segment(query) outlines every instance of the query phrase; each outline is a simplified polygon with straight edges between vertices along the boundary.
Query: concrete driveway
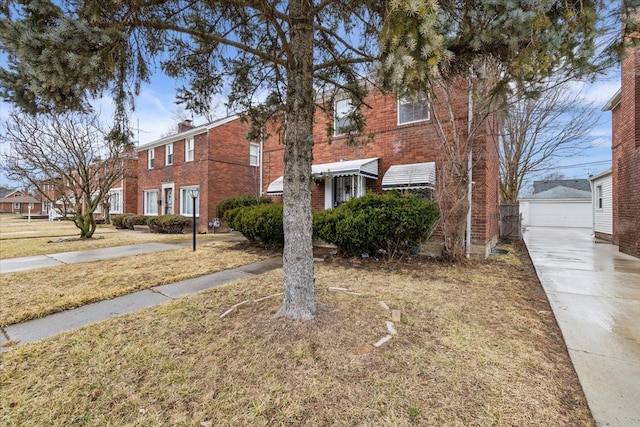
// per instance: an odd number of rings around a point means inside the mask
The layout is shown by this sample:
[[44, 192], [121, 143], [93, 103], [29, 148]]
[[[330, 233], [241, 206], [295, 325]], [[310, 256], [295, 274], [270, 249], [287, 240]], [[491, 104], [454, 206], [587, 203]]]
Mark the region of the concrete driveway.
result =
[[548, 297], [595, 420], [601, 426], [640, 426], [640, 260], [618, 252], [617, 247], [606, 243], [594, 243], [590, 229], [532, 227], [525, 232], [524, 239], [538, 275]]

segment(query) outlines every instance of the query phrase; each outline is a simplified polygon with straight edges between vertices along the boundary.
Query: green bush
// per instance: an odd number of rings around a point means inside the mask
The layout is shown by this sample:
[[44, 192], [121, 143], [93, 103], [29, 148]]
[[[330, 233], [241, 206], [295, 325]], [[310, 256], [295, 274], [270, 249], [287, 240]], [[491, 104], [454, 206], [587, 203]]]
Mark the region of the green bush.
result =
[[216, 214], [218, 218], [224, 219], [226, 212], [237, 208], [251, 206], [259, 205], [261, 204], [272, 203], [272, 200], [266, 197], [242, 196], [225, 199], [216, 205]]
[[270, 246], [282, 247], [284, 243], [283, 222], [283, 213], [281, 204], [266, 203], [253, 206], [239, 207], [225, 212], [224, 220], [232, 228], [240, 232], [248, 239], [252, 241], [257, 241]]
[[428, 238], [439, 215], [437, 206], [431, 201], [419, 198], [413, 195], [391, 192], [385, 195], [369, 193], [362, 197], [353, 199], [335, 209], [316, 213], [314, 217], [314, 235], [337, 246], [340, 253], [350, 256], [358, 256], [362, 254], [376, 254], [382, 251], [389, 258], [404, 254]]
[[147, 218], [147, 222], [150, 230], [155, 233], [170, 234], [182, 234], [186, 228], [192, 226], [192, 220], [191, 218], [178, 215], [164, 215], [160, 216]]
[[117, 229], [133, 229], [133, 222], [129, 221], [129, 217], [133, 217], [136, 215], [132, 213], [124, 213], [126, 214], [111, 215], [110, 219], [112, 224]]

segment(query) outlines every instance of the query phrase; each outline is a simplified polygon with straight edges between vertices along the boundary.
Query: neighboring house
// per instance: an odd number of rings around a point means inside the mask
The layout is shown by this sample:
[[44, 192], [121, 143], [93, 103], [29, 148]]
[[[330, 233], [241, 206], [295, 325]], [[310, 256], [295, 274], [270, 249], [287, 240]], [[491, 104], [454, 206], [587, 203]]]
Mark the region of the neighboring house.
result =
[[40, 201], [24, 191], [9, 189], [2, 187], [0, 190], [0, 213], [15, 214], [28, 214], [35, 215], [40, 213]]
[[193, 195], [195, 198], [195, 212], [197, 219], [197, 227], [200, 232], [207, 232], [209, 223], [215, 218], [216, 206], [221, 200], [235, 196], [260, 194], [259, 153], [260, 145], [247, 140], [249, 125], [237, 116], [232, 116], [201, 126], [193, 127], [190, 121], [181, 122], [177, 133], [138, 147], [138, 200], [137, 213], [148, 215], [179, 214], [191, 217], [193, 213]]
[[592, 193], [593, 197], [592, 204], [593, 225], [594, 237], [612, 242], [613, 234], [613, 208], [612, 185], [612, 169], [606, 171], [591, 177], [590, 178], [593, 190]]
[[621, 88], [604, 107], [603, 111], [612, 111], [612, 193], [613, 215], [613, 243], [618, 245], [620, 251], [640, 258], [640, 97], [640, 48], [632, 48], [622, 64]]
[[593, 220], [591, 191], [586, 191], [559, 185], [538, 193], [520, 198], [520, 210], [522, 218], [522, 226], [563, 227], [569, 227], [592, 228]]
[[138, 188], [138, 164], [137, 153], [133, 152], [129, 158], [125, 160], [124, 171], [123, 177], [111, 188], [107, 197], [94, 213], [95, 220], [104, 220], [108, 210], [109, 215], [115, 215], [127, 213], [134, 213], [138, 212], [138, 203], [139, 199]]
[[[347, 119], [340, 114], [351, 108], [348, 99], [337, 99], [333, 109], [336, 114], [333, 125], [336, 134], [330, 139], [326, 133], [329, 118], [318, 109], [315, 119], [312, 176], [314, 183], [312, 190], [312, 206], [314, 210], [330, 209], [353, 198], [364, 195], [368, 190], [379, 192], [395, 188], [419, 193], [427, 197], [432, 197], [437, 189], [438, 172], [445, 159], [430, 104], [426, 99], [411, 102], [372, 90], [364, 100], [363, 114], [367, 122], [365, 133], [373, 135], [373, 139], [365, 144], [354, 146], [340, 130], [348, 127]], [[471, 239], [470, 251], [473, 256], [486, 257], [498, 237], [498, 183], [499, 165], [496, 133], [487, 129], [487, 134], [474, 140], [472, 180]], [[264, 189], [269, 196], [280, 196], [283, 190], [283, 146], [278, 134], [268, 136], [264, 144]], [[458, 88], [454, 112], [461, 128], [466, 129], [469, 111], [469, 99], [466, 88]], [[440, 117], [447, 117], [443, 111]], [[490, 128], [488, 121], [486, 129]]]

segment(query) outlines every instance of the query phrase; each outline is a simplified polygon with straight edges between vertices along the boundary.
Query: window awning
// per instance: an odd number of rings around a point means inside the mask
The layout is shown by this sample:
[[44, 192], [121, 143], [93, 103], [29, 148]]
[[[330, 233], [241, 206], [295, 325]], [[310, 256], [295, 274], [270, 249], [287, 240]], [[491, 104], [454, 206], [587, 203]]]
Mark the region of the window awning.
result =
[[283, 175], [278, 178], [270, 183], [267, 189], [267, 195], [282, 195], [283, 193]]
[[352, 160], [344, 160], [336, 162], [314, 165], [312, 165], [312, 177], [315, 178], [330, 176], [334, 177], [339, 176], [359, 175], [374, 179], [378, 179], [378, 157], [373, 158]]
[[[378, 162], [379, 158], [372, 158], [352, 160], [346, 160], [324, 164], [312, 165], [312, 178], [344, 176], [359, 175], [373, 179], [378, 179]], [[267, 189], [267, 195], [283, 195], [283, 176], [277, 177], [277, 179], [270, 183]]]
[[435, 188], [436, 170], [435, 162], [420, 163], [401, 165], [395, 165], [390, 167], [385, 174], [382, 180], [382, 190], [401, 189], [410, 189]]

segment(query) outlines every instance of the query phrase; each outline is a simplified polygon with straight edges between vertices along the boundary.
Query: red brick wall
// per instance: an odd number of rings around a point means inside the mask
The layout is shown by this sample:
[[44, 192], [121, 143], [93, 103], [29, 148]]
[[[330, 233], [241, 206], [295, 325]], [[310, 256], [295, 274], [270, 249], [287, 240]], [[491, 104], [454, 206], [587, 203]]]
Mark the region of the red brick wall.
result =
[[[350, 146], [345, 137], [328, 138], [326, 134], [327, 119], [332, 121], [319, 108], [316, 113], [314, 135], [313, 163], [317, 164], [374, 157], [379, 157], [379, 180], [366, 180], [368, 189], [380, 192], [382, 179], [389, 167], [393, 165], [435, 161], [437, 170], [444, 160], [442, 153], [440, 140], [433, 120], [401, 125], [397, 125], [397, 102], [395, 96], [372, 92], [365, 100], [365, 105], [362, 109], [367, 121], [366, 134], [374, 134], [373, 139], [364, 145]], [[492, 132], [489, 138], [478, 140], [475, 144], [473, 176], [474, 181], [472, 219], [472, 240], [474, 244], [485, 245], [493, 243], [498, 235], [498, 177], [499, 169], [496, 131], [493, 127], [486, 126]], [[276, 132], [271, 132], [271, 136], [266, 141], [264, 151], [264, 189], [265, 193], [269, 184], [283, 174], [283, 148]], [[466, 120], [468, 112], [468, 98], [466, 88], [460, 87], [452, 96], [456, 120], [460, 120], [461, 129], [466, 129]], [[312, 192], [312, 205], [315, 210], [324, 209], [324, 183], [313, 185]], [[446, 111], [438, 111], [440, 117], [446, 117]]]
[[640, 50], [634, 49], [624, 61], [622, 67], [622, 76], [621, 99], [620, 105], [613, 112], [613, 153], [612, 158], [613, 180], [614, 225], [614, 243], [618, 243], [620, 251], [640, 258], [640, 77], [638, 73], [640, 69]]

